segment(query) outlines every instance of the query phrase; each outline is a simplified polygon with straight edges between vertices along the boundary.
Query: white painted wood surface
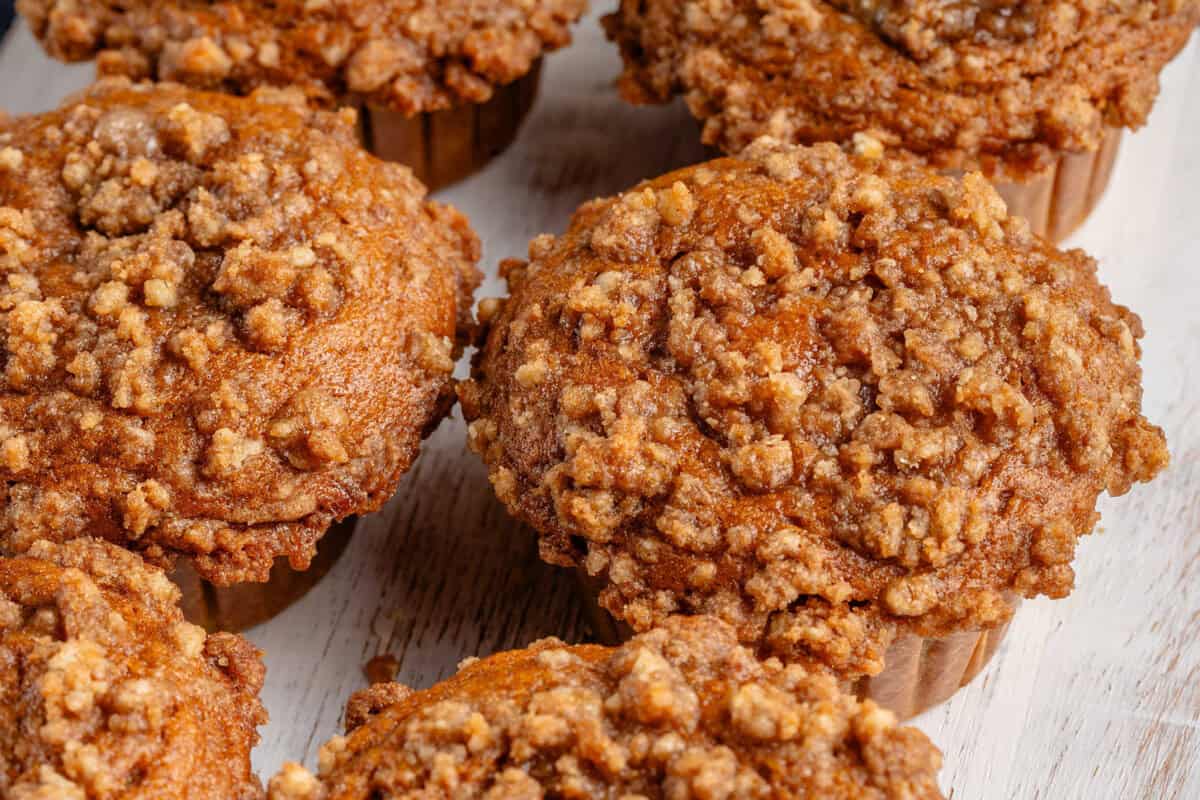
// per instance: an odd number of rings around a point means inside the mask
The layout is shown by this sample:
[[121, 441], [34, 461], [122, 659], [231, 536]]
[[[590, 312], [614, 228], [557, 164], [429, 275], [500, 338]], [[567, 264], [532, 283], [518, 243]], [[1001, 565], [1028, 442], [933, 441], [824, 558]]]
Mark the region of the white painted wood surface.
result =
[[[1174, 464], [1158, 481], [1103, 504], [1101, 529], [1079, 549], [1077, 590], [1068, 600], [1025, 602], [998, 657], [971, 686], [916, 721], [946, 753], [942, 782], [948, 795], [959, 800], [1096, 799], [1197, 800], [1200, 796], [1200, 40], [1195, 40], [1162, 76], [1162, 96], [1146, 129], [1125, 139], [1108, 194], [1072, 243], [1096, 255], [1116, 299], [1141, 313], [1149, 331], [1144, 343], [1146, 414], [1167, 429]], [[287, 758], [313, 763], [318, 745], [339, 730], [341, 709], [348, 694], [366, 685], [361, 667], [374, 655], [390, 653], [400, 661], [399, 680], [421, 688], [451, 673], [459, 660], [554, 634], [570, 641], [586, 635], [571, 576], [539, 563], [531, 535], [510, 521], [490, 493], [483, 469], [465, 449], [463, 423], [457, 414], [439, 429], [385, 511], [365, 520], [331, 574], [296, 606], [248, 635], [267, 652], [268, 678], [263, 698], [272, 716], [254, 760], [265, 776]], [[522, 255], [535, 233], [561, 231], [576, 204], [701, 158], [696, 126], [681, 107], [630, 109], [611, 87], [619, 63], [592, 16], [578, 28], [576, 45], [548, 60], [541, 98], [515, 146], [482, 174], [441, 194], [468, 214], [485, 244], [483, 265], [489, 276], [480, 296], [499, 294], [495, 265], [504, 256]], [[46, 60], [25, 29], [17, 26], [0, 49], [0, 107], [12, 113], [43, 111], [89, 81], [91, 66], [67, 67]]]

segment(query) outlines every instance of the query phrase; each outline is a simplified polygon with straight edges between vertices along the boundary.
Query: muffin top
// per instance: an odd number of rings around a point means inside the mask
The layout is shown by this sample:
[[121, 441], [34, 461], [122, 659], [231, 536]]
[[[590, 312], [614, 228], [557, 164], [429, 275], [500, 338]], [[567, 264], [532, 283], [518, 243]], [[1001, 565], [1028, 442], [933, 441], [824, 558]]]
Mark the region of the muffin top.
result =
[[1032, 2], [915, 0], [880, 2], [865, 0], [622, 0], [620, 10], [605, 20], [610, 37], [620, 45], [627, 65], [620, 85], [625, 96], [635, 102], [661, 102], [680, 91], [704, 126], [704, 141], [733, 154], [762, 134], [796, 142], [841, 141], [867, 129], [886, 145], [905, 148], [944, 168], [981, 169], [994, 177], [1022, 178], [1045, 168], [1060, 151], [1096, 150], [1105, 126], [1136, 127], [1144, 123], [1158, 91], [1158, 72], [1182, 48], [1200, 16], [1198, 0], [1036, 0]]
[[883, 648], [898, 629], [930, 635], [1002, 623], [1010, 613], [1007, 594], [1064, 596], [1072, 589], [1075, 540], [1093, 529], [1099, 492], [1121, 493], [1156, 474], [1168, 461], [1162, 432], [1142, 418], [1137, 315], [1113, 303], [1083, 251], [1060, 252], [1027, 231], [978, 172], [957, 180], [881, 154], [881, 143], [861, 134], [851, 146], [794, 147], [763, 138], [740, 155], [684, 169], [581, 207], [564, 236], [534, 239], [528, 261], [503, 264], [513, 296], [480, 306], [491, 326], [470, 382], [459, 389], [473, 447], [487, 462], [493, 487], [511, 511], [540, 531], [544, 559], [583, 567], [602, 585], [601, 605], [640, 632], [673, 613], [708, 613], [734, 624], [743, 640], [788, 659], [813, 658], [849, 674], [878, 672]]
[[57, 798], [78, 800], [247, 800], [263, 797], [262, 786], [250, 770], [250, 752], [267, 717], [257, 697], [265, 673], [257, 651], [241, 638], [227, 633], [210, 636], [184, 620], [178, 608], [179, 592], [162, 573], [133, 554], [97, 539], [79, 539], [63, 544], [39, 542], [24, 557], [0, 558], [0, 759], [0, 796], [14, 800]]
[[114, 78], [56, 111], [15, 121], [0, 132], [0, 326], [3, 335], [3, 376], [0, 385], [0, 476], [3, 480], [0, 552], [21, 552], [39, 538], [101, 537], [130, 546], [159, 564], [185, 553], [203, 576], [220, 583], [265, 579], [275, 556], [285, 555], [302, 568], [330, 521], [374, 509], [388, 497], [415, 455], [421, 436], [449, 404], [456, 332], [477, 279], [478, 243], [463, 217], [451, 208], [424, 201], [424, 189], [404, 167], [381, 162], [356, 147], [350, 111], [338, 115], [307, 110], [296, 96], [265, 90], [247, 99], [168, 86], [136, 86]]
[[51, 54], [65, 60], [83, 60], [99, 54], [101, 72], [185, 83], [192, 86], [246, 93], [261, 85], [298, 86], [312, 99], [329, 104], [349, 93], [409, 115], [489, 100], [496, 85], [507, 84], [527, 74], [542, 55], [570, 43], [569, 25], [584, 12], [587, 0], [286, 0], [279, 2], [184, 0], [163, 3], [140, 0], [19, 0], [18, 7]]
[[897, 727], [892, 713], [839, 692], [835, 678], [774, 660], [762, 662], [738, 643], [731, 627], [711, 618], [676, 618], [616, 649], [593, 646], [569, 647], [556, 640], [544, 640], [524, 650], [503, 653], [465, 665], [456, 676], [425, 691], [413, 693], [394, 684], [377, 686], [352, 701], [349, 736], [335, 738], [322, 749], [319, 778], [290, 764], [269, 784], [271, 800], [346, 800], [377, 797], [402, 798], [483, 797], [492, 800], [527, 800], [545, 796], [608, 799], [821, 797], [830, 800], [941, 799], [936, 780], [941, 754], [918, 729]]

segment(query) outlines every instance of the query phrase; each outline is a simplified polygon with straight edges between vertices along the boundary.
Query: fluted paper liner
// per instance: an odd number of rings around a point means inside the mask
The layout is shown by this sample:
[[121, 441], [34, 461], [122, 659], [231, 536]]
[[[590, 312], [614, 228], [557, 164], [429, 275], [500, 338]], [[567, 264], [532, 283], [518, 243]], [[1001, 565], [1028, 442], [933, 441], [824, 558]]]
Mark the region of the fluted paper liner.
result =
[[[892, 711], [903, 721], [945, 701], [979, 674], [996, 652], [1008, 629], [1006, 624], [991, 629], [961, 631], [945, 637], [931, 638], [908, 635], [897, 638], [886, 651], [883, 670], [876, 676], [858, 679], [846, 688], [860, 699], [869, 698]], [[576, 570], [593, 633], [597, 641], [612, 647], [633, 636], [633, 630], [624, 622], [616, 619], [598, 604], [599, 584], [582, 567]], [[1020, 598], [1008, 595], [1007, 599], [1014, 609], [1019, 605]]]
[[[990, 629], [961, 631], [945, 637], [931, 638], [908, 635], [897, 638], [886, 651], [883, 671], [876, 676], [861, 678], [853, 683], [853, 691], [860, 699], [869, 698], [894, 712], [900, 719], [907, 719], [944, 702], [978, 675], [995, 654], [1008, 629], [1006, 624]], [[1020, 601], [1016, 598], [1008, 598], [1014, 608]]]
[[1025, 182], [994, 182], [996, 189], [1007, 203], [1009, 213], [1027, 218], [1034, 232], [1057, 244], [1075, 231], [1096, 207], [1108, 184], [1119, 147], [1122, 129], [1109, 127], [1097, 151], [1064, 154], [1046, 171]]
[[247, 583], [224, 587], [214, 585], [199, 576], [188, 561], [180, 561], [170, 577], [182, 591], [182, 609], [187, 620], [212, 632], [218, 631], [239, 632], [270, 619], [301, 598], [326, 575], [347, 547], [357, 520], [352, 517], [332, 526], [321, 539], [309, 569], [302, 571], [292, 569], [285, 558], [277, 559], [266, 583]]
[[527, 75], [511, 83], [496, 87], [491, 99], [481, 104], [470, 104], [446, 110], [408, 116], [402, 113], [373, 106], [360, 107], [360, 134], [367, 149], [383, 159], [403, 163], [432, 191], [463, 179], [480, 169], [511, 144], [536, 97], [542, 64], [539, 59]]

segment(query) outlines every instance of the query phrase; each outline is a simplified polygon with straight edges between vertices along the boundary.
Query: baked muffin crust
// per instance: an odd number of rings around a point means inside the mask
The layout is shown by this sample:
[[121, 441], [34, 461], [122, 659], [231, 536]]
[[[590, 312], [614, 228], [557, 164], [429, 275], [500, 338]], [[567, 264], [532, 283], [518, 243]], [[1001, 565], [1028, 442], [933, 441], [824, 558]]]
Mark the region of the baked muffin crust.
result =
[[466, 664], [455, 677], [416, 694], [394, 684], [378, 685], [351, 703], [375, 709], [374, 713], [357, 712], [358, 725], [322, 748], [320, 778], [290, 764], [270, 783], [271, 800], [350, 800], [354, 798], [484, 798], [500, 800], [552, 797], [611, 799], [820, 797], [832, 800], [942, 797], [935, 779], [942, 757], [922, 732], [897, 726], [891, 712], [841, 693], [834, 677], [771, 660], [762, 663], [738, 643], [732, 629], [715, 619], [678, 617], [616, 649], [593, 646], [569, 647], [554, 639]]
[[710, 613], [736, 626], [742, 641], [789, 659], [816, 659], [850, 675], [879, 672], [883, 648], [898, 630], [929, 636], [1000, 624], [1012, 613], [1005, 594], [1064, 596], [1072, 589], [1075, 542], [1094, 528], [1098, 493], [1120, 494], [1157, 473], [1168, 461], [1162, 432], [1140, 415], [1139, 318], [1111, 300], [1083, 251], [1060, 252], [1028, 232], [978, 172], [957, 180], [884, 156], [879, 141], [860, 135], [853, 145], [797, 148], [763, 138], [739, 156], [684, 169], [581, 207], [564, 236], [534, 239], [529, 261], [504, 264], [512, 297], [480, 305], [490, 327], [472, 378], [459, 389], [473, 447], [486, 461], [493, 486], [510, 511], [540, 532], [544, 559], [583, 568], [601, 584], [600, 604], [639, 632], [676, 613]]
[[263, 796], [261, 785], [250, 769], [250, 751], [259, 739], [255, 729], [267, 720], [257, 696], [265, 674], [258, 652], [239, 636], [206, 633], [184, 621], [178, 606], [179, 592], [161, 572], [124, 550], [99, 540], [79, 539], [61, 545], [40, 541], [22, 558], [0, 558], [0, 766], [0, 794], [11, 800], [171, 800], [250, 800]]
[[117, 2], [110, 0], [22, 0], [17, 5], [52, 56], [69, 61], [99, 57], [102, 73], [182, 82], [192, 86], [246, 93], [261, 85], [300, 86], [310, 98], [329, 103], [350, 92], [379, 106], [411, 114], [489, 100], [495, 87], [526, 75], [542, 55], [570, 43], [569, 27], [586, 9], [586, 0], [301, 0], [267, 3], [238, 0], [214, 3], [197, 0]]
[[848, 140], [855, 132], [869, 131], [886, 145], [905, 148], [944, 168], [982, 169], [991, 176], [1018, 180], [1043, 170], [1060, 151], [1096, 150], [1105, 126], [1139, 127], [1146, 119], [1158, 91], [1158, 72], [1183, 47], [1200, 18], [1200, 3], [1195, 0], [1063, 0], [960, 2], [921, 0], [622, 0], [620, 10], [604, 20], [610, 37], [620, 45], [626, 64], [620, 89], [631, 102], [662, 102], [681, 92], [704, 127], [704, 141], [732, 154], [763, 134], [801, 143]]
[[308, 110], [297, 95], [263, 91], [248, 99], [110, 79], [52, 113], [17, 120], [0, 132], [0, 323], [4, 338], [3, 382], [0, 386], [0, 476], [4, 480], [0, 551], [21, 552], [37, 540], [93, 535], [121, 543], [164, 565], [180, 554], [191, 557], [202, 576], [218, 583], [265, 579], [275, 557], [287, 556], [295, 568], [305, 567], [331, 521], [375, 509], [385, 501], [417, 452], [419, 440], [449, 404], [457, 327], [468, 318], [479, 243], [455, 209], [424, 201], [424, 190], [407, 169], [379, 161], [356, 147], [351, 111], [336, 115]]

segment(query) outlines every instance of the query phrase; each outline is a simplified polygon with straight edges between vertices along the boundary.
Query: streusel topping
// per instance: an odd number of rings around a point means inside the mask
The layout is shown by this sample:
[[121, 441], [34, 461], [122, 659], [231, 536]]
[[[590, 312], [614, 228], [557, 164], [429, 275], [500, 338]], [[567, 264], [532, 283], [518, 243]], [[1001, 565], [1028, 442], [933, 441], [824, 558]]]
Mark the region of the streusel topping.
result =
[[82, 60], [98, 55], [102, 73], [176, 81], [197, 87], [247, 93], [260, 85], [299, 86], [313, 99], [329, 103], [350, 92], [384, 107], [411, 114], [489, 100], [495, 87], [525, 76], [541, 56], [570, 42], [569, 26], [584, 12], [587, 0], [288, 0], [277, 2], [174, 0], [170, 2], [116, 2], [106, 0], [22, 0], [17, 5], [51, 54], [66, 60]]
[[267, 720], [257, 696], [265, 674], [257, 651], [241, 638], [226, 633], [209, 636], [184, 620], [178, 607], [179, 591], [162, 573], [131, 553], [99, 540], [79, 539], [61, 545], [40, 541], [22, 558], [0, 558], [0, 793], [10, 800], [254, 800], [264, 794], [250, 767], [250, 751], [258, 740], [256, 728]]
[[468, 664], [454, 678], [417, 694], [388, 683], [366, 691], [357, 702], [374, 707], [347, 736], [335, 738], [322, 749], [319, 777], [290, 764], [269, 784], [271, 800], [351, 800], [355, 798], [486, 798], [490, 800], [530, 800], [541, 797], [664, 800], [732, 800], [736, 798], [818, 797], [833, 800], [922, 800], [942, 797], [935, 780], [942, 756], [916, 728], [898, 728], [891, 712], [841, 693], [833, 676], [770, 660], [761, 662], [738, 642], [731, 628], [710, 618], [674, 619], [616, 649], [593, 646], [569, 647], [554, 639]]
[[1158, 72], [1184, 45], [1200, 18], [1198, 0], [1038, 0], [1034, 2], [909, 0], [623, 0], [619, 11], [605, 19], [609, 35], [621, 48], [627, 65], [620, 86], [632, 102], [662, 102], [680, 92], [703, 124], [705, 141], [732, 154], [763, 134], [797, 142], [842, 141], [869, 128], [885, 145], [907, 148], [941, 167], [984, 170], [991, 175], [1018, 178], [1039, 171], [1062, 151], [1096, 150], [1105, 126], [1137, 127], [1144, 123], [1158, 91]]
[[336, 115], [307, 110], [296, 95], [263, 91], [248, 99], [112, 79], [57, 111], [16, 121], [0, 132], [0, 321], [4, 357], [0, 379], [0, 476], [3, 480], [0, 551], [21, 552], [37, 540], [92, 535], [120, 542], [163, 564], [183, 553], [214, 581], [264, 580], [275, 556], [285, 555], [302, 568], [331, 521], [376, 508], [388, 497], [414, 457], [423, 431], [437, 420], [452, 396], [449, 384], [460, 317], [467, 317], [479, 246], [461, 214], [424, 199], [424, 189], [405, 168], [381, 162], [356, 147], [351, 112]]
[[1072, 589], [1075, 542], [1095, 526], [1098, 493], [1120, 494], [1157, 473], [1168, 461], [1162, 431], [1142, 418], [1137, 315], [1111, 301], [1084, 252], [1060, 252], [1028, 232], [978, 172], [956, 180], [881, 155], [879, 141], [860, 135], [844, 150], [830, 144], [804, 149], [760, 139], [741, 156], [684, 169], [581, 207], [565, 236], [534, 239], [528, 260], [505, 263], [512, 299], [480, 306], [490, 328], [471, 381], [459, 388], [472, 446], [487, 462], [493, 487], [511, 512], [539, 530], [544, 559], [584, 568], [602, 585], [601, 604], [639, 632], [676, 613], [709, 613], [735, 625], [743, 641], [788, 658], [814, 658], [850, 674], [879, 671], [882, 650], [897, 629], [931, 636], [1004, 622], [1012, 611], [1004, 594], [1064, 596]]

